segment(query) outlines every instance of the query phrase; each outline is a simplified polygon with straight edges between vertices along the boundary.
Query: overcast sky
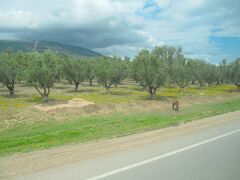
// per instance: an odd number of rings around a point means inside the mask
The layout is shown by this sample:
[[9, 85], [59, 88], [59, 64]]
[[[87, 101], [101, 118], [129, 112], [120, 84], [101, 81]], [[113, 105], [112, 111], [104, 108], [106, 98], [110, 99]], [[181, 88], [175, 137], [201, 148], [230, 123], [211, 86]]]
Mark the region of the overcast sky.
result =
[[152, 48], [157, 45], [169, 45], [182, 46], [184, 53], [188, 56], [202, 58], [215, 63], [224, 58], [232, 59], [240, 56], [240, 0], [38, 0], [0, 0], [0, 39], [44, 40], [53, 41], [82, 46], [97, 51], [106, 55], [133, 56], [142, 48]]

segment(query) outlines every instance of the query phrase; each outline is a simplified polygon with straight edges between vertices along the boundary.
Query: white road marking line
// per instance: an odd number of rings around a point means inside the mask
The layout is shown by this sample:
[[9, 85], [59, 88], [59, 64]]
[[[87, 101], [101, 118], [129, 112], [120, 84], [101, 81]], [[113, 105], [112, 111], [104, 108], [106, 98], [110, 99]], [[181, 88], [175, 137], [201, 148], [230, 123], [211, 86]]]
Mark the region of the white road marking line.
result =
[[240, 132], [240, 129], [233, 131], [216, 137], [208, 139], [209, 140], [202, 141], [198, 143], [188, 146], [185, 147], [168, 153], [166, 153], [162, 155], [149, 159], [133, 164], [117, 169], [100, 175], [93, 177], [85, 179], [87, 180], [96, 180], [104, 178], [121, 172], [131, 169], [135, 168], [142, 165], [156, 161], [160, 159], [161, 159], [177, 154], [181, 152], [186, 151], [191, 149], [217, 140], [233, 134]]

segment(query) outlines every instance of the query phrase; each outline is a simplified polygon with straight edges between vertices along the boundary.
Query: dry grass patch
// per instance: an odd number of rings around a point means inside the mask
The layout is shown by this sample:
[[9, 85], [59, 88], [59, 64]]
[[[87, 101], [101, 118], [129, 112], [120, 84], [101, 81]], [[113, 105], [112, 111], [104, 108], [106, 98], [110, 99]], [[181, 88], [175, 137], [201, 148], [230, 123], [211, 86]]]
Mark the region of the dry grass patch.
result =
[[71, 100], [69, 100], [65, 103], [60, 103], [54, 104], [56, 103], [51, 104], [53, 103], [43, 104], [39, 104], [34, 106], [35, 108], [41, 111], [46, 111], [44, 112], [58, 109], [69, 108], [80, 108], [90, 105], [94, 104], [93, 102], [87, 101], [83, 99], [79, 98], [74, 98]]

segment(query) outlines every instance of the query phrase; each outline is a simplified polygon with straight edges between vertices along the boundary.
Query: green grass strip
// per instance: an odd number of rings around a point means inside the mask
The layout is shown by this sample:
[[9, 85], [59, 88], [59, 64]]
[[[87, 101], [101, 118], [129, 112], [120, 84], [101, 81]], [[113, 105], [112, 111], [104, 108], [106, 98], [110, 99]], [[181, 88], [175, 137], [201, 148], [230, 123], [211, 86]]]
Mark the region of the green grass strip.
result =
[[180, 123], [194, 120], [238, 110], [240, 110], [240, 100], [239, 98], [222, 102], [201, 105], [196, 105], [182, 110], [178, 113], [171, 111], [164, 113], [157, 113], [134, 114], [126, 116], [118, 114], [99, 117], [91, 117], [72, 120], [61, 122], [56, 122], [50, 119], [49, 122], [36, 123], [32, 125], [28, 124], [19, 124], [12, 128], [0, 132], [0, 156], [5, 156], [20, 152], [28, 152], [34, 150], [45, 149], [66, 144], [84, 142], [97, 139], [110, 138], [157, 129], [179, 124]]

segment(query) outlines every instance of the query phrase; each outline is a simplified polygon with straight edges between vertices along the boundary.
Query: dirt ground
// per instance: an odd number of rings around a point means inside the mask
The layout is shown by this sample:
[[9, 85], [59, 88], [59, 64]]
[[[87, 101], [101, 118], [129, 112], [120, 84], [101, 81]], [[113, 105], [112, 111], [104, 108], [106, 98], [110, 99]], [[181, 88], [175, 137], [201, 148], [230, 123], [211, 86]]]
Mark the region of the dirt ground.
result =
[[171, 127], [167, 128], [144, 133], [141, 133], [123, 137], [111, 139], [102, 140], [79, 144], [73, 145], [68, 145], [51, 149], [21, 154], [17, 154], [9, 157], [0, 158], [0, 179], [8, 179], [19, 176], [59, 166], [82, 161], [88, 159], [99, 157], [107, 154], [138, 147], [146, 144], [151, 143], [158, 141], [165, 140], [181, 135], [202, 130], [203, 129], [213, 127], [220, 124], [227, 123], [235, 119], [240, 116], [240, 110], [235, 112], [228, 113], [221, 115], [215, 116], [196, 121], [186, 123], [180, 125], [176, 127]]
[[43, 104], [39, 104], [34, 106], [35, 108], [41, 111], [47, 112], [48, 111], [59, 109], [68, 108], [81, 108], [95, 103], [91, 102], [90, 102], [80, 98], [74, 98], [71, 100], [67, 101], [67, 103], [59, 104], [49, 104], [45, 105]]

